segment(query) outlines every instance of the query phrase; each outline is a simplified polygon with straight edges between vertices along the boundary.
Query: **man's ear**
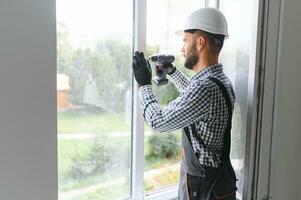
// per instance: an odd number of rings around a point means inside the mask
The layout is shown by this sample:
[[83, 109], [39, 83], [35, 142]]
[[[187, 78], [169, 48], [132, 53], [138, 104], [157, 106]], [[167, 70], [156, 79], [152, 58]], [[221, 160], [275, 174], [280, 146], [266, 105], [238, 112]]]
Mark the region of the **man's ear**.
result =
[[197, 46], [196, 47], [198, 51], [201, 51], [204, 47], [205, 49], [205, 46], [207, 42], [206, 38], [203, 36], [199, 36], [197, 39], [196, 44]]

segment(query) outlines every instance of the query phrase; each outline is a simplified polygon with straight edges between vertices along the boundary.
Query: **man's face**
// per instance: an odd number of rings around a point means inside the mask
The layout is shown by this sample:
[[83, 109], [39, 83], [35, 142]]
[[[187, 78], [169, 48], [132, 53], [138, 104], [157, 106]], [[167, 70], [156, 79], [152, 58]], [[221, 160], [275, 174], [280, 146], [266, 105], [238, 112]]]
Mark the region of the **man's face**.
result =
[[197, 53], [196, 46], [196, 40], [193, 35], [192, 33], [185, 32], [183, 40], [184, 44], [182, 49], [181, 51], [186, 59], [185, 60], [184, 66], [189, 69], [193, 69], [193, 68], [197, 63], [199, 59], [199, 57]]

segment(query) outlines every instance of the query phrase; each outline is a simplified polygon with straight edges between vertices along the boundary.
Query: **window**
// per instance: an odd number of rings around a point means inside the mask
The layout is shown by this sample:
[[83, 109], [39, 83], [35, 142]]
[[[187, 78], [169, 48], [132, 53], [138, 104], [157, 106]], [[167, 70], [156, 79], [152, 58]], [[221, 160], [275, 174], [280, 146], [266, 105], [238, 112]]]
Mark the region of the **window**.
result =
[[[254, 21], [252, 9], [246, 9], [240, 13], [241, 7], [252, 7], [255, 2], [232, 0], [223, 1], [213, 0], [135, 0], [135, 7], [133, 0], [113, 0], [109, 1], [99, 0], [57, 0], [57, 105], [58, 127], [58, 160], [59, 200], [113, 199], [124, 199], [134, 197], [139, 199], [146, 195], [148, 199], [159, 192], [171, 190], [173, 195], [166, 194], [160, 199], [169, 199], [177, 196], [177, 187], [179, 175], [180, 149], [180, 142], [181, 130], [170, 133], [156, 133], [147, 126], [136, 112], [139, 106], [135, 98], [135, 86], [133, 88], [131, 60], [134, 47], [145, 47], [147, 57], [159, 53], [172, 54], [176, 56], [175, 65], [189, 76], [193, 76], [193, 72], [184, 68], [184, 58], [179, 54], [182, 47], [182, 38], [173, 33], [182, 28], [189, 13], [194, 10], [201, 7], [219, 7], [225, 15], [228, 21], [230, 38], [226, 40], [220, 58], [226, 73], [233, 83], [236, 94], [236, 103], [233, 117], [231, 158], [239, 180], [238, 185], [239, 196], [241, 196], [244, 187], [243, 182], [247, 119], [246, 115], [248, 75], [250, 67], [251, 40], [252, 26], [247, 26]], [[153, 84], [154, 92], [160, 104], [165, 106], [179, 95], [175, 87], [170, 83], [159, 87]], [[137, 8], [142, 15], [133, 16], [133, 12], [137, 13]], [[144, 18], [143, 13], [148, 13]]]
[[75, 200], [98, 199], [117, 199], [129, 197], [131, 188], [131, 131], [132, 79], [131, 74], [132, 36], [133, 4], [131, 0], [112, 0], [108, 1], [82, 0], [57, 0], [57, 93], [58, 137], [58, 161], [59, 195], [60, 200], [70, 199]]

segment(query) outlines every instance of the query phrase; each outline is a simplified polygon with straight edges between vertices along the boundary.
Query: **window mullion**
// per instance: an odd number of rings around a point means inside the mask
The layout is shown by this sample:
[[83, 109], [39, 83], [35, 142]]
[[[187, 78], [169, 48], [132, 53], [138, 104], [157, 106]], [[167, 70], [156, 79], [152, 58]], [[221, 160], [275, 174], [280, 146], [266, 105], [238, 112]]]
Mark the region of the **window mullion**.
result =
[[215, 7], [213, 8], [219, 9], [220, 0], [205, 0], [205, 7]]
[[211, 0], [205, 0], [205, 6], [206, 8], [209, 7], [209, 1]]
[[[132, 200], [138, 200], [143, 199], [144, 195], [144, 184], [143, 186], [144, 178], [143, 179], [144, 171], [144, 123], [140, 106], [139, 107], [138, 92], [138, 86], [135, 80], [133, 78], [133, 100], [132, 119], [133, 125], [132, 130], [132, 186], [131, 184], [132, 192]], [[134, 0], [134, 30], [133, 44], [134, 42], [133, 49], [134, 51], [138, 50], [138, 51], [146, 52], [146, 0]]]

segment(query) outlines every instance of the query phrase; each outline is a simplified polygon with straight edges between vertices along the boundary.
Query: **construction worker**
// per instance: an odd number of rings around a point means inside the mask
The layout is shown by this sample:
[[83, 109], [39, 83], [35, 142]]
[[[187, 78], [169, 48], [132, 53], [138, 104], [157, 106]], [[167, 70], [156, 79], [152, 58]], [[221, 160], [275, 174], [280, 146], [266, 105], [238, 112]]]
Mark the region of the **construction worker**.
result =
[[[133, 70], [135, 78], [139, 86], [139, 98], [145, 122], [153, 129], [160, 132], [164, 132], [182, 129], [182, 156], [178, 200], [229, 199], [235, 199], [235, 193], [236, 189], [235, 185], [236, 177], [229, 158], [230, 146], [230, 137], [231, 121], [235, 98], [232, 85], [229, 79], [225, 74], [223, 70], [223, 66], [219, 61], [219, 55], [223, 45], [224, 39], [228, 37], [227, 23], [225, 17], [219, 10], [212, 8], [201, 8], [191, 13], [187, 19], [186, 25], [183, 31], [177, 31], [183, 33], [184, 46], [181, 50], [185, 58], [185, 67], [194, 71], [196, 74], [190, 79], [171, 64], [164, 66], [168, 73], [168, 77], [176, 86], [181, 95], [169, 103], [167, 107], [160, 107], [152, 91], [151, 79], [152, 77], [148, 62], [146, 61], [142, 52], [135, 52], [133, 59]], [[230, 172], [230, 183], [219, 179], [227, 179]], [[230, 166], [225, 170], [221, 170], [225, 165]]]

